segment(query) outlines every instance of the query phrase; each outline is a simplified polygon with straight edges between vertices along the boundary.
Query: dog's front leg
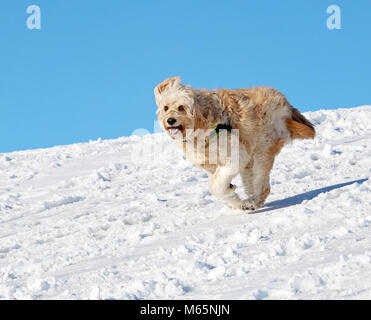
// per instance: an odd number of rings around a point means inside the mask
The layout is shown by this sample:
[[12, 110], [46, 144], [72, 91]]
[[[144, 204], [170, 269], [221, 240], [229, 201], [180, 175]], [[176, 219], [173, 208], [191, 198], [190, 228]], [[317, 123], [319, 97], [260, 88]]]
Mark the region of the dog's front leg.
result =
[[235, 174], [231, 175], [229, 168], [225, 167], [218, 167], [213, 174], [209, 174], [209, 185], [211, 193], [218, 198], [224, 200], [228, 202], [232, 205], [233, 209], [241, 209], [241, 202], [242, 204], [240, 197], [233, 191], [237, 188], [230, 183], [235, 175]]

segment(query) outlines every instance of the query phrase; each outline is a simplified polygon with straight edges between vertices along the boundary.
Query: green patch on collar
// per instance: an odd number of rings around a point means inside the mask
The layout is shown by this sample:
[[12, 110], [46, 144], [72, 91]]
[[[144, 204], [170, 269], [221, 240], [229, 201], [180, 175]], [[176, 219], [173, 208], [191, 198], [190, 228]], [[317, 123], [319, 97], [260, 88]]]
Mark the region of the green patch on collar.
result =
[[218, 125], [212, 128], [213, 129], [209, 135], [206, 139], [205, 146], [208, 147], [211, 141], [219, 136], [220, 132], [220, 130], [226, 130], [229, 132], [231, 132], [232, 128], [229, 124], [218, 124]]

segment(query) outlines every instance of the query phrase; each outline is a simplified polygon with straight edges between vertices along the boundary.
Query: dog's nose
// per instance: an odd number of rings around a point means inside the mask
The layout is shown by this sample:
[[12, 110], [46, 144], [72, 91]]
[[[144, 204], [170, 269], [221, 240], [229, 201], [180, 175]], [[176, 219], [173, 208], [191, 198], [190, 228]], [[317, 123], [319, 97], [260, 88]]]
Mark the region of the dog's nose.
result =
[[175, 118], [168, 118], [167, 121], [168, 124], [171, 125], [175, 124], [177, 121]]

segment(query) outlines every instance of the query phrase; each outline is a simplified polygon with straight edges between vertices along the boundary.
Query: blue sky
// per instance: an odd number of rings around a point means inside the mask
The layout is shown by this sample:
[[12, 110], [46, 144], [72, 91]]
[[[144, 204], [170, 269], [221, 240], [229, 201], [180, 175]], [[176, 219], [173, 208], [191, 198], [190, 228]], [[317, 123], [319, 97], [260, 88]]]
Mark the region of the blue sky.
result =
[[[102, 138], [114, 138], [131, 134], [135, 129], [145, 128], [152, 132], [156, 108], [153, 95], [154, 86], [169, 76], [180, 75], [185, 83], [204, 88], [240, 88], [266, 84], [282, 91], [293, 105], [302, 111], [363, 105], [371, 103], [371, 1], [367, 0], [310, 0], [260, 1], [240, 0], [137, 1], [115, 0], [98, 1], [54, 0], [3, 0], [0, 7], [0, 38], [1, 42], [0, 77], [0, 136], [0, 152], [47, 147]], [[41, 8], [41, 30], [29, 30], [26, 26], [26, 7], [34, 4]], [[327, 7], [334, 4], [341, 8], [342, 30], [330, 30], [326, 27]]]

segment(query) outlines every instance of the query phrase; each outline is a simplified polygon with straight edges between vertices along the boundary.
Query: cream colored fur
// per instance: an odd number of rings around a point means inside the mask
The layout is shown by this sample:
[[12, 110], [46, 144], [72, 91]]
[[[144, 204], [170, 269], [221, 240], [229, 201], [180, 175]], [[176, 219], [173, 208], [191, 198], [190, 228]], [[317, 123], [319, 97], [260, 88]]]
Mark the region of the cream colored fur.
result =
[[[292, 107], [285, 97], [277, 90], [267, 87], [257, 87], [245, 89], [231, 90], [222, 89], [216, 90], [195, 89], [181, 83], [180, 77], [173, 77], [161, 82], [154, 90], [156, 102], [159, 108], [157, 112], [159, 121], [162, 127], [175, 141], [193, 163], [205, 169], [208, 174], [210, 190], [215, 196], [230, 203], [234, 209], [253, 210], [262, 207], [270, 191], [269, 175], [273, 165], [275, 157], [285, 144], [296, 138], [314, 138], [315, 132], [311, 123], [300, 114], [298, 110]], [[240, 173], [248, 198], [245, 200], [240, 199], [231, 183], [232, 179]], [[216, 140], [208, 141], [209, 136], [215, 126], [229, 122], [234, 131], [230, 132], [224, 131]], [[169, 118], [176, 120], [175, 124], [169, 125]]]

